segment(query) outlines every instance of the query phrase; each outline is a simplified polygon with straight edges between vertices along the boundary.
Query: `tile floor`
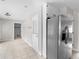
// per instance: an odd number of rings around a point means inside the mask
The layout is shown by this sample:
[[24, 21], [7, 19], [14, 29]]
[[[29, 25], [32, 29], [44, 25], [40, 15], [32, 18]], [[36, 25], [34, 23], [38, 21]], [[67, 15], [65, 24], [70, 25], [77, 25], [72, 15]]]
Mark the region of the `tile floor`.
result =
[[28, 43], [27, 45], [22, 39], [18, 39], [16, 40], [5, 42], [0, 43], [0, 59], [44, 59], [38, 55], [29, 45], [28, 47]]

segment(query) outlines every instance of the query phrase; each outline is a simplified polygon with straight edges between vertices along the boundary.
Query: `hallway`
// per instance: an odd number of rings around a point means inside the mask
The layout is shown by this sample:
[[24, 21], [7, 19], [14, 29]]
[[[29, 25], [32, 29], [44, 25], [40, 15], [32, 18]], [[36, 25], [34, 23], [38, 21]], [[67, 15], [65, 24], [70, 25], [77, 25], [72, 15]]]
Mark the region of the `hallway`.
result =
[[16, 39], [18, 40], [11, 41], [0, 43], [0, 59], [42, 59], [33, 49], [26, 44], [23, 40], [19, 39]]

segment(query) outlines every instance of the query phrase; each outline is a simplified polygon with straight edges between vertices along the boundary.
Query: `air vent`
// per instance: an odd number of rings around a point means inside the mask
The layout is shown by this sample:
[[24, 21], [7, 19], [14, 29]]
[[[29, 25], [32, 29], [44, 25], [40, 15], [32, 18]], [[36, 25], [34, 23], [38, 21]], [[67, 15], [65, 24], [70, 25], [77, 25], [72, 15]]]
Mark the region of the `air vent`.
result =
[[7, 16], [11, 16], [8, 12], [4, 14]]

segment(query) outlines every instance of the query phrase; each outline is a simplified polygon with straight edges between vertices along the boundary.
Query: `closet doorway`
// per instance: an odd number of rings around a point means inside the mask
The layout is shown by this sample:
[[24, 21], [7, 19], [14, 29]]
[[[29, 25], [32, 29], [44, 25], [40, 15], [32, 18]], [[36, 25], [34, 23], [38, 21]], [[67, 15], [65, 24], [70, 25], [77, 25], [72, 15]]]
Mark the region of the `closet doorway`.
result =
[[22, 38], [21, 37], [21, 24], [19, 23], [14, 23], [14, 39]]

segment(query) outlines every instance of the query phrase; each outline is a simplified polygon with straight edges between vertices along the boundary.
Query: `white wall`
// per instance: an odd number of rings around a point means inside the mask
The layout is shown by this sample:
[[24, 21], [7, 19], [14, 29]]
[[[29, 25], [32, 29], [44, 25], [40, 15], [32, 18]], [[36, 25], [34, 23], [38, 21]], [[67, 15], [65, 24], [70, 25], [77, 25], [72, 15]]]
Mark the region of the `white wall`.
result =
[[[44, 46], [40, 44], [42, 44], [41, 41], [42, 40], [41, 37], [41, 25], [42, 27], [41, 22], [41, 16], [40, 9], [36, 14], [28, 19], [28, 22], [27, 20], [23, 21], [22, 26], [22, 37], [26, 42], [27, 43], [33, 48], [36, 50], [38, 50], [37, 53], [41, 55], [42, 49], [41, 51], [42, 48], [40, 47]], [[33, 36], [33, 31], [36, 31], [34, 33], [39, 33], [37, 34], [38, 36], [38, 40], [37, 38], [38, 42], [38, 49], [34, 48], [34, 46], [32, 45], [36, 44], [36, 40], [35, 42], [33, 38], [31, 37], [33, 37], [32, 34]], [[37, 23], [37, 25], [38, 29], [35, 27], [33, 25], [33, 19], [36, 19], [35, 23], [36, 21]], [[32, 29], [36, 28], [35, 30]], [[38, 18], [38, 22], [37, 20]]]
[[22, 23], [22, 39], [26, 41], [26, 43], [28, 43], [31, 47], [32, 45], [32, 19], [31, 16], [28, 20], [24, 20]]
[[0, 41], [1, 41], [14, 40], [14, 23], [21, 23], [22, 25], [22, 21], [14, 20], [7, 20], [3, 19], [5, 20], [0, 20]]
[[14, 25], [12, 21], [2, 21], [2, 40], [13, 40], [14, 38], [14, 34], [13, 36], [14, 32]]
[[[23, 23], [22, 23], [22, 37], [26, 41], [26, 43], [28, 43], [30, 46], [33, 47], [35, 50], [38, 50], [38, 52], [40, 55], [43, 55], [44, 57], [46, 57], [46, 39], [45, 38], [46, 37], [45, 35], [47, 34], [45, 34], [45, 30], [43, 30], [43, 14], [42, 13], [43, 11], [41, 10], [41, 7], [39, 9], [38, 12], [36, 13], [32, 17], [28, 18], [28, 20], [23, 21]], [[35, 16], [36, 19], [38, 19], [37, 24], [38, 24], [38, 29], [37, 30], [34, 30], [34, 31], [38, 31], [38, 49], [36, 49], [33, 47], [33, 43], [37, 43], [33, 41], [32, 35], [33, 35], [33, 29], [35, 28], [33, 27], [33, 20]], [[43, 33], [44, 33], [44, 36], [45, 36], [43, 41]], [[45, 24], [44, 27], [45, 27]], [[44, 29], [46, 29], [44, 28]], [[44, 20], [45, 21], [45, 20]], [[44, 31], [44, 32], [43, 31]]]

